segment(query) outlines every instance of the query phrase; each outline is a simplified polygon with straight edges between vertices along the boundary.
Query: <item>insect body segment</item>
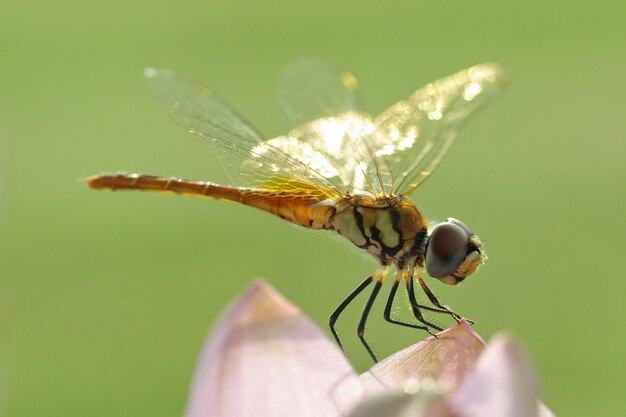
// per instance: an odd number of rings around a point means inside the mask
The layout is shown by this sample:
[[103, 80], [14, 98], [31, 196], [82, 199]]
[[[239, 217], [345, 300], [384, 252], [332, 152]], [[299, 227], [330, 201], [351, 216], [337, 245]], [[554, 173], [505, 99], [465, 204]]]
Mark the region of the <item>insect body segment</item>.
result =
[[87, 183], [92, 189], [133, 190], [152, 191], [210, 198], [225, 201], [230, 201], [258, 208], [271, 213], [283, 219], [308, 228], [317, 229], [327, 229], [332, 228], [330, 220], [335, 210], [333, 202], [325, 203], [319, 200], [323, 194], [314, 195], [302, 193], [298, 195], [292, 192], [288, 193], [274, 190], [258, 190], [239, 187], [223, 186], [209, 182], [189, 180], [173, 177], [164, 177], [130, 173], [113, 173], [111, 174], [103, 174], [85, 179]]
[[[334, 326], [342, 312], [366, 287], [373, 286], [357, 328], [357, 334], [373, 360], [377, 360], [364, 335], [366, 322], [374, 301], [392, 268], [396, 269], [383, 317], [389, 322], [430, 332], [442, 329], [423, 317], [423, 311], [447, 314], [459, 320], [460, 316], [441, 304], [421, 276], [424, 269], [441, 282], [456, 285], [475, 271], [485, 258], [480, 239], [460, 221], [450, 218], [428, 234], [427, 223], [417, 208], [406, 196], [420, 186], [436, 169], [455, 140], [462, 122], [503, 88], [505, 78], [499, 65], [489, 63], [473, 66], [429, 84], [374, 117], [359, 110], [356, 92], [358, 82], [352, 74], [315, 59], [304, 59], [288, 68], [281, 80], [279, 101], [286, 115], [297, 125], [285, 135], [272, 138], [265, 137], [211, 90], [199, 84], [182, 79], [170, 70], [149, 68], [144, 72], [148, 89], [166, 104], [173, 119], [187, 130], [205, 140], [215, 151], [233, 186], [219, 185], [211, 182], [125, 173], [103, 174], [85, 180], [92, 189], [141, 190], [197, 196], [239, 203], [260, 209], [307, 228], [334, 230], [371, 255], [380, 263], [379, 269], [362, 282], [335, 310], [329, 321], [333, 337], [341, 344]], [[391, 316], [393, 302], [403, 280], [408, 293], [412, 313], [419, 324], [401, 322]], [[415, 293], [416, 280], [433, 306], [420, 304]]]
[[399, 270], [404, 268], [408, 263], [417, 259], [423, 259], [423, 251], [427, 228], [424, 220], [412, 202], [403, 197], [396, 197], [373, 199], [366, 196], [355, 196], [338, 201], [337, 212], [333, 218], [332, 223], [336, 231], [351, 241], [358, 247], [366, 250], [383, 265], [395, 265]]

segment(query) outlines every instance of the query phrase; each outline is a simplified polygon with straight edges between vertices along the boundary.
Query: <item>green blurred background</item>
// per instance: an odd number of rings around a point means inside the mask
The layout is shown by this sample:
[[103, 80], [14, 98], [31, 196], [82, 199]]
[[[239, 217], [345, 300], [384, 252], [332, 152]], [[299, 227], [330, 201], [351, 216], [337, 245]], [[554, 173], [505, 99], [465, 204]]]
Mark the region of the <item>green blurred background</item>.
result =
[[[476, 329], [486, 338], [503, 329], [515, 335], [533, 358], [542, 381], [543, 400], [560, 416], [616, 416], [624, 414], [624, 324], [624, 283], [625, 123], [626, 72], [624, 2], [529, 1], [513, 5], [487, 1], [279, 1], [111, 1], [104, 3], [77, 1], [4, 1], [0, 6], [0, 280], [0, 411], [8, 416], [175, 416], [181, 414], [198, 352], [217, 313], [256, 277], [265, 277], [324, 328], [332, 309], [375, 267], [374, 261], [330, 233], [306, 231], [249, 208], [204, 200], [163, 195], [90, 191], [76, 180], [103, 171], [124, 170], [222, 181], [226, 179], [207, 145], [181, 130], [144, 88], [140, 73], [145, 66], [164, 66], [213, 86], [269, 136], [284, 133], [289, 127], [275, 104], [276, 80], [285, 65], [304, 55], [321, 57], [353, 71], [360, 77], [366, 110], [375, 114], [425, 83], [481, 61], [500, 61], [512, 77], [510, 88], [470, 122], [438, 172], [412, 198], [431, 220], [459, 217], [485, 239], [490, 261], [462, 287], [431, 286], [444, 302], [477, 321]], [[375, 306], [368, 330], [374, 347], [383, 357], [416, 341], [424, 335], [383, 323], [382, 300]], [[339, 323], [350, 357], [360, 371], [371, 364], [353, 334], [360, 308], [357, 302]]]

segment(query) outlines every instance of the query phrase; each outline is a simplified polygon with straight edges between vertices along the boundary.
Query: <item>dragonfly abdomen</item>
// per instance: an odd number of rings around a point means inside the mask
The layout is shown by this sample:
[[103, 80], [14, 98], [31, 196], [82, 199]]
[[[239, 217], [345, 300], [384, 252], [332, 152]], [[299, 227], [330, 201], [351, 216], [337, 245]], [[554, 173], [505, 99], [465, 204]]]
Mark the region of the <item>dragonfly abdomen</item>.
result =
[[103, 174], [85, 179], [87, 183], [93, 189], [128, 190], [137, 190], [179, 194], [202, 197], [235, 202], [254, 207], [271, 213], [283, 219], [308, 228], [317, 229], [331, 229], [330, 220], [335, 212], [335, 206], [333, 201], [321, 201], [318, 197], [296, 196], [278, 191], [226, 186], [204, 181], [199, 181], [170, 177], [156, 176], [121, 172]]
[[119, 172], [121, 173], [107, 173], [85, 179], [87, 183], [92, 189], [131, 190], [153, 191], [165, 193], [172, 193], [204, 197], [237, 202], [241, 202], [242, 196], [242, 188], [223, 186], [209, 182], [189, 180], [173, 177], [154, 176], [141, 174]]
[[330, 200], [320, 200], [316, 198], [306, 198], [290, 196], [285, 196], [281, 192], [262, 190], [252, 190], [243, 191], [241, 203], [267, 211], [283, 219], [295, 224], [312, 229], [332, 229], [331, 220], [334, 215], [336, 210], [334, 201]]

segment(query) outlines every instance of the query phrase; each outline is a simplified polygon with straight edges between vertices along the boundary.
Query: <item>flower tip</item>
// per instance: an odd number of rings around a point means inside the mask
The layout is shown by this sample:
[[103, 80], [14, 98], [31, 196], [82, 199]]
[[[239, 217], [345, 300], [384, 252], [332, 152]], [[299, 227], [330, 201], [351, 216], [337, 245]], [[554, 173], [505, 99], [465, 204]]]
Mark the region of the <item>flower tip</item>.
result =
[[263, 277], [259, 277], [252, 280], [252, 281], [245, 291], [244, 290], [243, 296], [249, 295], [252, 296], [259, 293], [266, 292], [277, 292]]
[[457, 324], [473, 331], [473, 329], [471, 325], [466, 319], [462, 318], [461, 318]]
[[487, 344], [481, 336], [476, 332], [471, 324], [464, 319], [462, 319], [452, 326], [437, 333], [436, 336], [431, 336], [424, 341], [434, 342], [438, 339], [447, 337], [469, 341], [473, 343], [477, 343], [483, 347], [487, 347]]
[[512, 336], [505, 332], [494, 335], [490, 342], [490, 350], [499, 351], [501, 355], [511, 363], [518, 364], [523, 364], [525, 369], [533, 369], [529, 358], [522, 347], [516, 341]]
[[299, 314], [300, 310], [294, 305], [286, 299], [272, 286], [262, 278], [258, 278], [253, 281], [242, 295], [239, 300], [240, 305], [245, 306], [242, 316], [238, 319], [240, 323], [250, 324], [261, 321]]

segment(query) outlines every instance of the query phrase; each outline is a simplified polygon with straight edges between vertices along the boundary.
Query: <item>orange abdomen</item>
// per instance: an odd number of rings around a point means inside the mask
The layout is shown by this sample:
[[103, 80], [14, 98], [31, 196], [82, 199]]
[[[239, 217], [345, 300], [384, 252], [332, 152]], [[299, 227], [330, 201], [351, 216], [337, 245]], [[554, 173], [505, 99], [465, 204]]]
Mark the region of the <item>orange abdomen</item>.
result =
[[93, 189], [128, 190], [138, 190], [180, 194], [230, 201], [258, 208], [271, 213], [293, 223], [309, 228], [318, 229], [325, 229], [332, 228], [330, 221], [335, 212], [335, 205], [333, 200], [322, 200], [308, 194], [298, 194], [291, 192], [223, 186], [209, 182], [189, 180], [173, 177], [165, 177], [128, 173], [115, 173], [111, 174], [103, 174], [85, 179], [87, 183]]

